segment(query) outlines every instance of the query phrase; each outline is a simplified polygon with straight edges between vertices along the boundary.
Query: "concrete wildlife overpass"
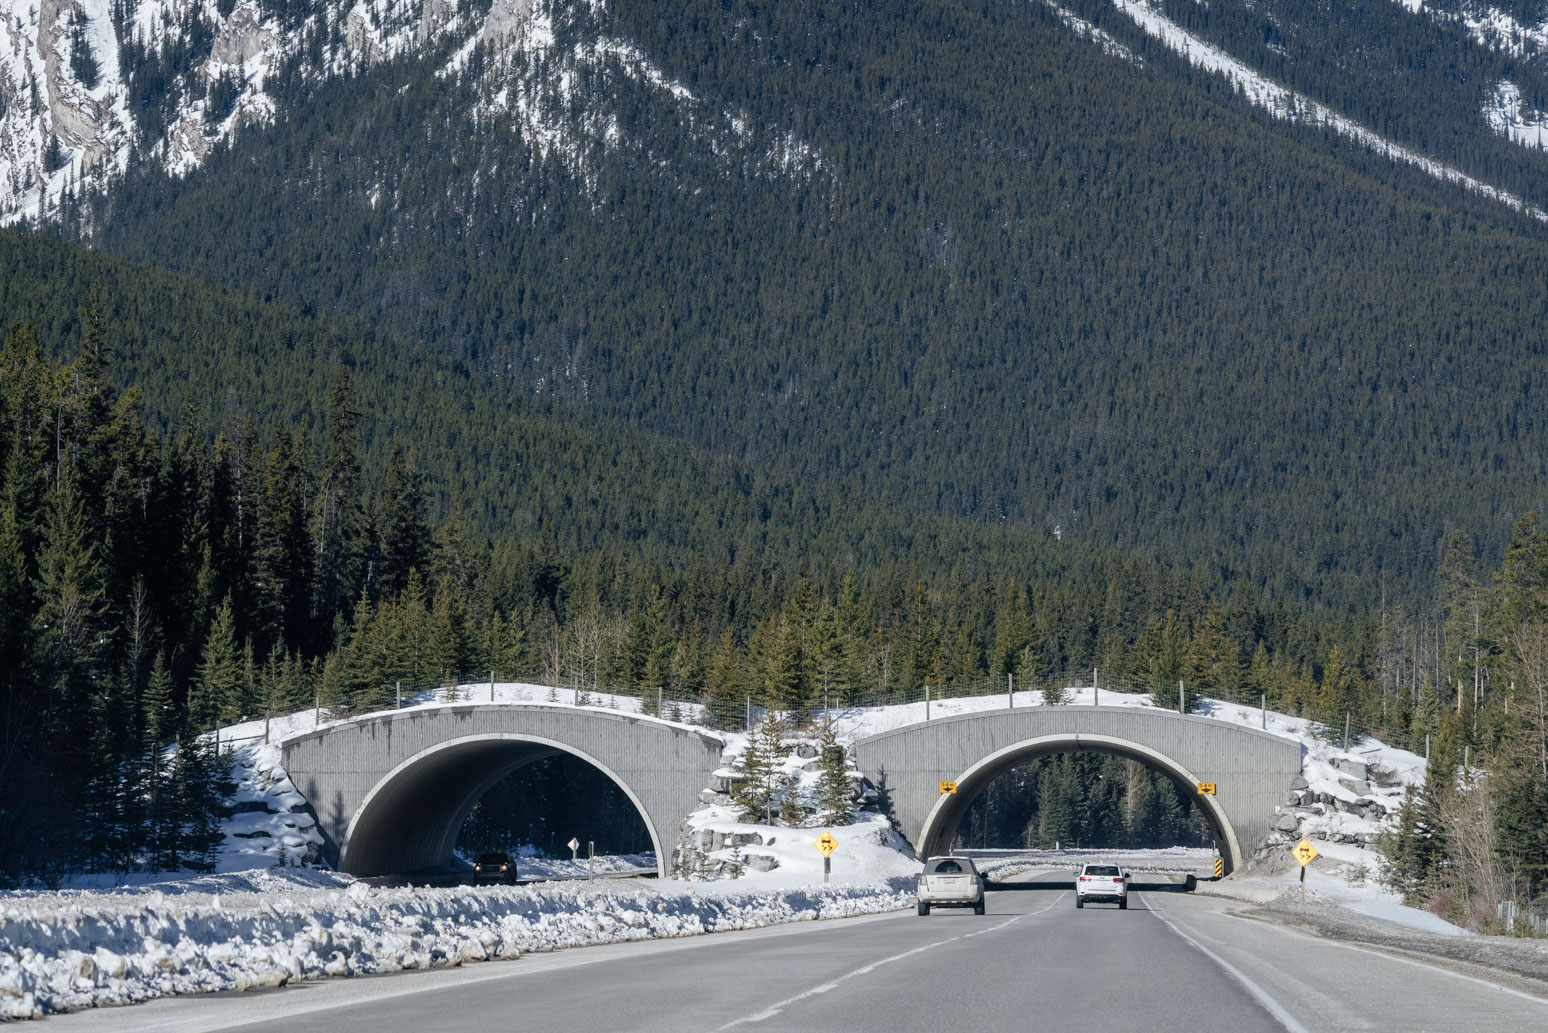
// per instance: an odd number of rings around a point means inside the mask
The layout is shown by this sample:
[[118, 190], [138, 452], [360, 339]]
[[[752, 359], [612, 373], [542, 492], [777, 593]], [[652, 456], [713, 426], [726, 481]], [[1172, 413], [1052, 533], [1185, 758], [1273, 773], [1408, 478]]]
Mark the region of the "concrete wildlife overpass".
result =
[[[1093, 750], [1133, 758], [1166, 774], [1196, 799], [1212, 826], [1228, 871], [1241, 865], [1267, 838], [1276, 805], [1302, 767], [1300, 743], [1243, 726], [1146, 707], [1065, 706], [987, 710], [910, 725], [859, 740], [852, 748], [854, 763], [880, 791], [884, 805], [921, 858], [947, 852], [970, 802], [999, 775], [1040, 755]], [[1198, 782], [1216, 785], [1215, 795], [1197, 795]], [[956, 783], [956, 792], [942, 792], [942, 783]]]
[[517, 705], [458, 705], [384, 713], [329, 726], [285, 742], [281, 750], [285, 771], [311, 805], [325, 839], [326, 858], [340, 870], [362, 876], [418, 871], [449, 865], [459, 830], [480, 798], [498, 782], [522, 766], [558, 753], [573, 754], [607, 774], [636, 806], [652, 840], [661, 876], [666, 877], [681, 822], [700, 805], [700, 796], [720, 762], [723, 743], [718, 737], [656, 720], [611, 711], [521, 704]]
[[[283, 766], [316, 815], [329, 862], [345, 872], [368, 877], [448, 866], [459, 830], [478, 800], [499, 781], [526, 764], [559, 753], [571, 754], [605, 772], [635, 805], [649, 833], [663, 877], [669, 872], [681, 823], [698, 807], [722, 756], [720, 737], [662, 721], [607, 710], [526, 704], [463, 704], [377, 714], [328, 726], [282, 744]], [[1195, 796], [1212, 826], [1227, 866], [1237, 867], [1266, 840], [1276, 803], [1302, 768], [1300, 743], [1236, 725], [1147, 707], [1043, 706], [989, 710], [914, 724], [862, 739], [853, 746], [853, 762], [881, 793], [883, 805], [922, 858], [946, 851], [971, 800], [999, 774], [1042, 754], [1094, 750], [1133, 758], [1165, 773], [1191, 793], [1199, 782], [1215, 782], [1215, 796]], [[956, 783], [956, 793], [941, 793], [942, 782]]]

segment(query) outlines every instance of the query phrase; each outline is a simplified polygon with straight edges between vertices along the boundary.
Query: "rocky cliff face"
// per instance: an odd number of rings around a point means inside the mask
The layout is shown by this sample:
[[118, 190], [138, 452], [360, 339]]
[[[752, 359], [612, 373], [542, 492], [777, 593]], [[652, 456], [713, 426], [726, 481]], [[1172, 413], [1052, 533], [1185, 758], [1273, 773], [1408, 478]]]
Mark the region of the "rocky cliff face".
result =
[[473, 80], [481, 99], [469, 119], [499, 121], [515, 129], [541, 157], [559, 162], [584, 183], [604, 153], [630, 144], [604, 91], [587, 93], [580, 84], [635, 82], [664, 98], [725, 159], [768, 175], [811, 175], [821, 162], [796, 135], [776, 127], [751, 128], [738, 112], [669, 80], [631, 41], [610, 34], [603, 0], [0, 0], [0, 224], [47, 222], [86, 188], [109, 185], [135, 162], [154, 162], [175, 176], [189, 175], [233, 135], [282, 117], [296, 85], [353, 76], [385, 61], [425, 60], [437, 77]]
[[123, 172], [131, 160], [156, 160], [180, 175], [197, 168], [214, 148], [243, 128], [274, 119], [278, 105], [271, 85], [282, 71], [313, 78], [351, 74], [377, 63], [415, 52], [426, 53], [448, 40], [498, 40], [507, 47], [551, 45], [552, 1], [496, 0], [486, 11], [472, 12], [468, 0], [89, 0], [0, 0], [0, 221], [44, 220], [75, 190]]

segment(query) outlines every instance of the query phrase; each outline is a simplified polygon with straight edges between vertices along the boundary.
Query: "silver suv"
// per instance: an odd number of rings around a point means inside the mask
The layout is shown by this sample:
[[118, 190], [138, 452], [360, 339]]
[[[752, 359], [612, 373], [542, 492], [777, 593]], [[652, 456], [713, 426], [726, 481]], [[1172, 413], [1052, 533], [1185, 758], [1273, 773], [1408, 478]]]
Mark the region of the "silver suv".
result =
[[931, 857], [925, 864], [917, 885], [917, 909], [920, 916], [928, 915], [932, 907], [971, 907], [978, 916], [985, 914], [984, 879], [968, 857]]
[[1120, 909], [1127, 909], [1127, 883], [1123, 872], [1116, 864], [1084, 864], [1077, 874], [1076, 887], [1076, 908], [1083, 908], [1087, 901], [1117, 903]]

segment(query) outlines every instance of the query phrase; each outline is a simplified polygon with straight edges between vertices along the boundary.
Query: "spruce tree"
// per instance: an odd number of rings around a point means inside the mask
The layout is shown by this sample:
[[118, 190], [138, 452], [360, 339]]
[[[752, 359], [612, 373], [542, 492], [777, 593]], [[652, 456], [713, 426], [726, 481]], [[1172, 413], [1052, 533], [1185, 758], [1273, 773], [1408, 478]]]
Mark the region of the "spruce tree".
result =
[[817, 766], [818, 775], [814, 800], [817, 820], [824, 825], [848, 825], [853, 818], [853, 786], [848, 776], [848, 764], [843, 747], [839, 744], [833, 724], [829, 721], [824, 727], [819, 743]]
[[730, 795], [743, 821], [773, 825], [772, 813], [788, 785], [783, 765], [784, 749], [779, 721], [770, 713], [749, 737], [747, 748], [732, 766]]
[[411, 456], [406, 455], [400, 445], [395, 445], [389, 458], [386, 483], [378, 521], [381, 555], [380, 587], [384, 596], [391, 597], [407, 588], [410, 570], [429, 571], [432, 554], [433, 536], [427, 522], [427, 504], [420, 475]]
[[194, 683], [190, 691], [189, 726], [198, 734], [222, 724], [232, 723], [246, 716], [242, 709], [246, 700], [243, 650], [237, 645], [235, 622], [231, 598], [229, 593], [222, 601], [207, 635]]
[[347, 368], [340, 367], [336, 372], [329, 393], [325, 417], [325, 455], [313, 514], [312, 537], [316, 544], [316, 609], [318, 619], [326, 628], [337, 614], [346, 614], [363, 582], [365, 516], [361, 501], [360, 414], [355, 405]]

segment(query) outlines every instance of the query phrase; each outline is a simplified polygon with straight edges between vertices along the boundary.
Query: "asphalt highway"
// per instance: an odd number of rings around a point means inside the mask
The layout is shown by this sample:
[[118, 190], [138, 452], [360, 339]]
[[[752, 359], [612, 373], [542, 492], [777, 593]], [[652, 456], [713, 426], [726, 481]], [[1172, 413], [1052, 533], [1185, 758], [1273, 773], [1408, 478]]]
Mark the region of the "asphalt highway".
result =
[[1145, 888], [1131, 895], [1129, 910], [1094, 904], [1076, 911], [1067, 876], [1023, 876], [1018, 887], [991, 891], [985, 917], [966, 911], [911, 912], [670, 941], [581, 949], [444, 971], [310, 984], [278, 991], [178, 999], [43, 1020], [44, 1029], [188, 1033], [199, 1030], [305, 1033], [408, 1033], [536, 1029], [631, 1033], [860, 1033], [864, 1031], [1135, 1031], [1139, 1033], [1386, 1030], [1470, 1033], [1548, 1029], [1548, 993], [1449, 970], [1436, 963], [1333, 942], [1237, 914], [1243, 905], [1208, 897]]

